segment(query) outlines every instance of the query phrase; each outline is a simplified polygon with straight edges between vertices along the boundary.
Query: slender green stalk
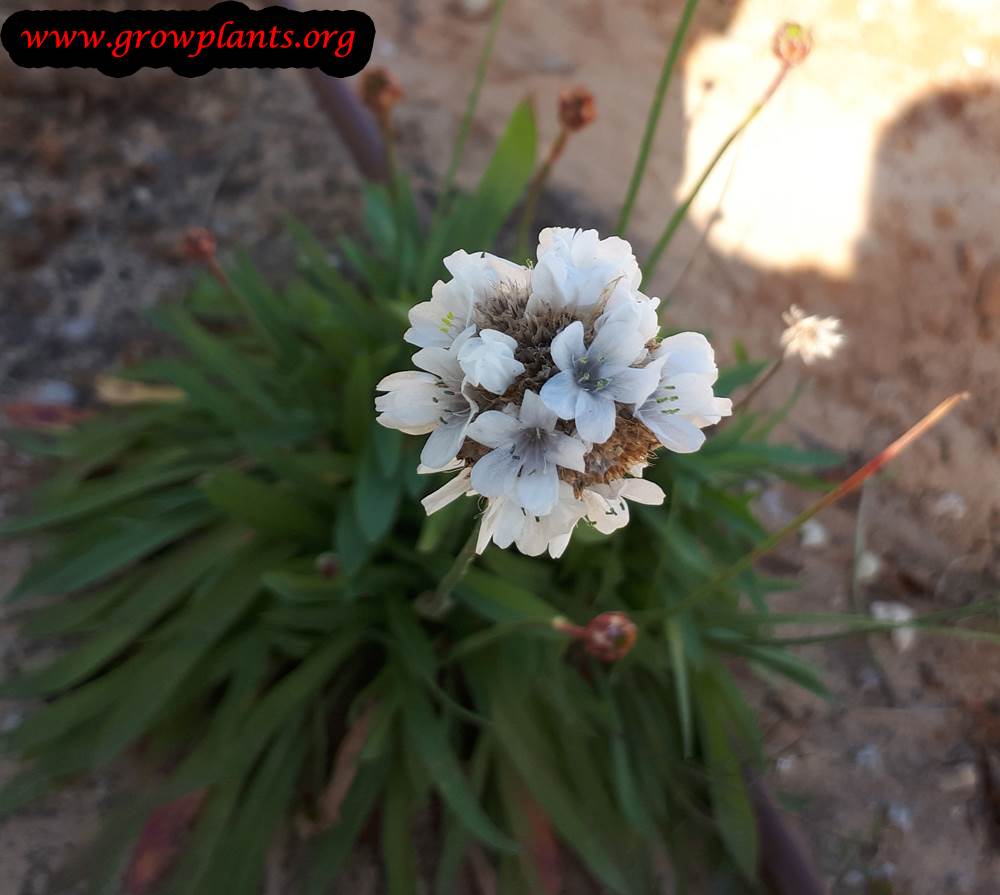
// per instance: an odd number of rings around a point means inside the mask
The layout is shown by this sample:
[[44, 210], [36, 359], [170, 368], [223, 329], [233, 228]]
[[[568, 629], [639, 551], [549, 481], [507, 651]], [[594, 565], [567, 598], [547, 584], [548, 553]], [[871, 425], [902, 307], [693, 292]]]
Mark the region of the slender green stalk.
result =
[[681, 18], [675, 32], [656, 87], [637, 158], [617, 224], [617, 234], [624, 236], [645, 172], [674, 67], [678, 58], [699, 0], [687, 0]]
[[450, 610], [454, 603], [452, 593], [467, 572], [476, 554], [476, 547], [481, 523], [474, 526], [466, 542], [456, 556], [451, 566], [434, 591], [428, 593], [418, 598], [416, 609], [422, 615], [429, 618], [440, 618]]
[[782, 63], [781, 68], [763, 95], [752, 107], [719, 147], [686, 197], [674, 212], [646, 261], [642, 266], [644, 279], [651, 278], [662, 256], [698, 194], [716, 166], [732, 145], [766, 105], [778, 88], [792, 67], [788, 63]]
[[747, 409], [752, 401], [776, 374], [783, 364], [784, 360], [784, 355], [779, 355], [777, 359], [755, 380], [745, 395], [735, 402], [732, 409], [734, 415]]
[[453, 148], [452, 155], [441, 189], [441, 200], [445, 201], [452, 188], [464, 151], [476, 110], [502, 16], [507, 0], [495, 0], [495, 5], [485, 45], [479, 60], [473, 85]]
[[670, 615], [695, 605], [718, 588], [736, 576], [752, 567], [757, 560], [768, 553], [794, 533], [809, 519], [853, 491], [911, 444], [941, 421], [956, 405], [969, 397], [968, 393], [960, 393], [951, 396], [942, 402], [917, 423], [868, 462], [784, 526], [769, 536], [760, 544], [688, 596], [658, 612], [657, 615]]

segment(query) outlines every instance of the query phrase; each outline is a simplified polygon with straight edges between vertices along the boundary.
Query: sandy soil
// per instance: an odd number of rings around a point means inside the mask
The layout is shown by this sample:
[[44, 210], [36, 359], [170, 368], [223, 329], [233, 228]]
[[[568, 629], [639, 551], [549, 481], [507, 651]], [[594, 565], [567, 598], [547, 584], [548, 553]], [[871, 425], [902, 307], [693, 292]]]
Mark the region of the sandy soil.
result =
[[[825, 546], [785, 549], [775, 561], [802, 578], [802, 591], [782, 601], [822, 611], [891, 598], [925, 612], [995, 593], [1000, 576], [1000, 445], [995, 423], [1000, 413], [1000, 23], [993, 0], [818, 0], [807, 7], [818, 43], [709, 181], [648, 290], [669, 300], [668, 326], [709, 328], [724, 360], [737, 336], [757, 354], [775, 355], [781, 312], [791, 303], [843, 318], [850, 342], [837, 359], [809, 370], [787, 364], [763, 402], [778, 406], [800, 377], [810, 383], [784, 434], [837, 448], [855, 460], [875, 452], [947, 394], [967, 389], [975, 396], [864, 495], [824, 515]], [[224, 252], [246, 246], [270, 269], [280, 271], [290, 258], [280, 221], [289, 210], [328, 237], [347, 221], [357, 182], [343, 151], [292, 72], [218, 72], [192, 83], [151, 71], [118, 83], [78, 72], [25, 72], [0, 62], [0, 142], [0, 227], [5, 249], [0, 285], [0, 397], [85, 400], [91, 374], [151, 337], [140, 310], [180, 293], [193, 275], [175, 253], [180, 233], [192, 223], [214, 228]], [[1000, 890], [999, 810], [988, 802], [988, 785], [1000, 766], [1000, 717], [988, 708], [1000, 686], [1000, 655], [988, 648], [928, 637], [902, 655], [876, 637], [870, 643], [834, 644], [807, 652], [826, 667], [837, 698], [833, 706], [756, 686], [775, 762], [774, 782], [800, 810], [812, 847], [836, 892], [993, 895]], [[555, 134], [554, 97], [567, 84], [584, 83], [596, 93], [600, 119], [571, 143], [556, 171], [544, 224], [611, 226], [625, 187], [651, 91], [680, 3], [511, 0], [462, 176], [475, 174], [516, 99], [534, 95], [545, 142]], [[776, 24], [805, 8], [777, 0], [703, 2], [661, 124], [647, 183], [629, 234], [642, 255], [713, 149], [769, 82], [777, 66], [766, 49]], [[459, 4], [376, 1], [364, 4], [379, 28], [375, 59], [398, 72], [409, 95], [399, 114], [403, 156], [421, 174], [440, 173], [485, 31], [484, 20]], [[0, 827], [4, 851], [0, 895], [30, 893], [63, 851], [50, 843], [72, 838], [101, 812], [98, 788], [58, 798]], [[863, 585], [852, 587], [851, 566], [858, 523], [880, 570]], [[803, 503], [801, 495], [775, 490], [763, 507], [775, 525]], [[1, 634], [7, 657], [18, 655], [8, 627]], [[20, 559], [4, 552], [0, 564], [11, 575]], [[15, 479], [9, 458], [0, 473]]]

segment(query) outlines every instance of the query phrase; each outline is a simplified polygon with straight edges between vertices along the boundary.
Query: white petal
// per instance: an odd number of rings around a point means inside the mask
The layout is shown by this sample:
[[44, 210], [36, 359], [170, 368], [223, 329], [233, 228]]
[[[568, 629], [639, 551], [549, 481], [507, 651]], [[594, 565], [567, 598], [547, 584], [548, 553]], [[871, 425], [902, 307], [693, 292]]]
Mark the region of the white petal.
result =
[[519, 416], [523, 429], [532, 427], [550, 431], [554, 429], [558, 415], [547, 407], [538, 394], [530, 390], [526, 390], [523, 395]]
[[615, 428], [616, 412], [615, 404], [611, 398], [601, 398], [592, 393], [577, 388], [577, 398], [575, 412], [576, 429], [582, 438], [594, 444], [601, 444], [609, 439]]
[[517, 495], [518, 501], [528, 514], [535, 516], [543, 516], [549, 513], [558, 502], [559, 481], [555, 465], [551, 465], [544, 469], [522, 472], [517, 481]]
[[505, 446], [493, 450], [478, 460], [473, 467], [471, 481], [474, 490], [488, 497], [501, 497], [512, 493], [516, 484], [516, 477], [521, 465], [515, 457], [511, 448]]
[[427, 515], [431, 515], [457, 499], [468, 493], [470, 489], [470, 471], [465, 469], [440, 488], [423, 498], [421, 502]]
[[598, 331], [587, 352], [588, 356], [593, 358], [597, 364], [617, 366], [626, 366], [634, 362], [642, 350], [646, 341], [638, 330], [628, 323], [616, 321], [607, 324]]
[[437, 468], [428, 467], [423, 464], [418, 464], [417, 473], [422, 475], [433, 474], [452, 471], [465, 467], [465, 461], [456, 459], [443, 467]]
[[424, 465], [440, 468], [445, 466], [454, 460], [465, 438], [469, 421], [468, 416], [464, 415], [455, 418], [433, 431], [421, 451], [421, 461]]
[[625, 526], [629, 520], [629, 512], [625, 501], [613, 494], [613, 490], [607, 486], [597, 486], [583, 491], [583, 499], [588, 508], [587, 517], [602, 534], [609, 534]]
[[553, 360], [558, 368], [563, 371], [572, 369], [576, 359], [586, 353], [584, 342], [584, 330], [582, 322], [574, 321], [556, 335], [552, 341], [550, 349]]
[[572, 419], [576, 412], [577, 398], [581, 391], [577, 385], [572, 373], [567, 370], [559, 373], [544, 383], [539, 394], [546, 406], [564, 420]]
[[588, 448], [585, 444], [575, 437], [559, 432], [555, 432], [548, 436], [546, 451], [546, 456], [549, 461], [561, 467], [581, 472], [585, 471], [585, 458]]
[[503, 549], [509, 547], [516, 539], [520, 537], [526, 523], [525, 514], [515, 501], [508, 499], [500, 499], [496, 526], [493, 536], [494, 542]]
[[415, 370], [396, 372], [383, 377], [375, 387], [376, 391], [390, 391], [395, 389], [406, 388], [421, 384], [436, 385], [437, 379], [433, 374]]
[[435, 347], [430, 347], [422, 349], [414, 354], [412, 360], [415, 365], [444, 380], [462, 379], [462, 372], [455, 354], [447, 348]]
[[660, 407], [651, 410], [642, 409], [636, 414], [640, 419], [656, 436], [664, 447], [679, 453], [691, 453], [697, 451], [706, 440], [703, 432], [689, 420], [679, 414], [666, 412]]
[[658, 364], [654, 363], [642, 368], [626, 368], [613, 377], [603, 393], [617, 402], [633, 404], [642, 404], [653, 392], [657, 388], [660, 378]]
[[683, 332], [663, 339], [657, 350], [657, 356], [666, 358], [662, 373], [666, 378], [682, 373], [696, 373], [710, 376], [713, 383], [717, 377], [718, 373], [712, 346], [703, 334], [694, 332]]
[[664, 502], [665, 494], [660, 486], [653, 482], [640, 478], [623, 479], [619, 492], [621, 496], [629, 500], [648, 505], [660, 505]]
[[469, 426], [468, 437], [485, 446], [492, 448], [511, 443], [521, 428], [518, 420], [509, 414], [498, 411], [487, 411], [478, 415]]

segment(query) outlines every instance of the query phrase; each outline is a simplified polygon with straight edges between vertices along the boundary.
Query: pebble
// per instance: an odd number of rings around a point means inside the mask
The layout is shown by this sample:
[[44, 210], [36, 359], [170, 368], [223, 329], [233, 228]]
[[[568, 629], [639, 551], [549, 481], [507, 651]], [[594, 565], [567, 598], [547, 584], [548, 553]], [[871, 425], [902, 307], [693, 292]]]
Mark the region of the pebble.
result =
[[913, 824], [912, 812], [907, 806], [901, 803], [892, 803], [888, 806], [887, 813], [887, 818], [890, 824], [899, 830], [904, 833], [908, 833], [912, 830]]
[[944, 792], [957, 792], [975, 790], [978, 784], [978, 771], [974, 762], [962, 762], [949, 768], [939, 779], [939, 789]]
[[27, 219], [32, 215], [34, 208], [31, 202], [20, 190], [12, 189], [5, 194], [4, 203], [6, 213], [15, 221], [23, 221]]
[[802, 526], [799, 533], [801, 545], [805, 548], [818, 548], [826, 546], [829, 542], [829, 538], [827, 530], [821, 523], [814, 519], [809, 519]]
[[58, 335], [65, 341], [75, 343], [86, 341], [93, 333], [96, 328], [96, 322], [92, 316], [78, 316], [62, 322], [57, 329]]
[[77, 396], [76, 390], [70, 383], [59, 380], [46, 380], [35, 387], [31, 394], [31, 400], [38, 404], [50, 406], [62, 406], [74, 404]]
[[775, 763], [775, 767], [777, 772], [782, 775], [790, 773], [794, 770], [797, 765], [797, 757], [790, 755], [778, 757]]
[[881, 753], [878, 747], [872, 744], [863, 747], [856, 752], [854, 758], [855, 764], [862, 769], [874, 773], [882, 772], [883, 764]]

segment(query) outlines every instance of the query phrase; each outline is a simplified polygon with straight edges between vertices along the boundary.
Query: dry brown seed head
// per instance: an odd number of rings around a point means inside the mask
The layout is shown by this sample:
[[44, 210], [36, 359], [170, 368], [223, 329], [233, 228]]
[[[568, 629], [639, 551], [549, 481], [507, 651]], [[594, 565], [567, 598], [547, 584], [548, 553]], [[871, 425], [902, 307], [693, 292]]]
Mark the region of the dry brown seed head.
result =
[[567, 131], [574, 132], [581, 130], [596, 119], [596, 102], [594, 96], [586, 87], [576, 86], [564, 90], [560, 93], [558, 106], [560, 123]]

